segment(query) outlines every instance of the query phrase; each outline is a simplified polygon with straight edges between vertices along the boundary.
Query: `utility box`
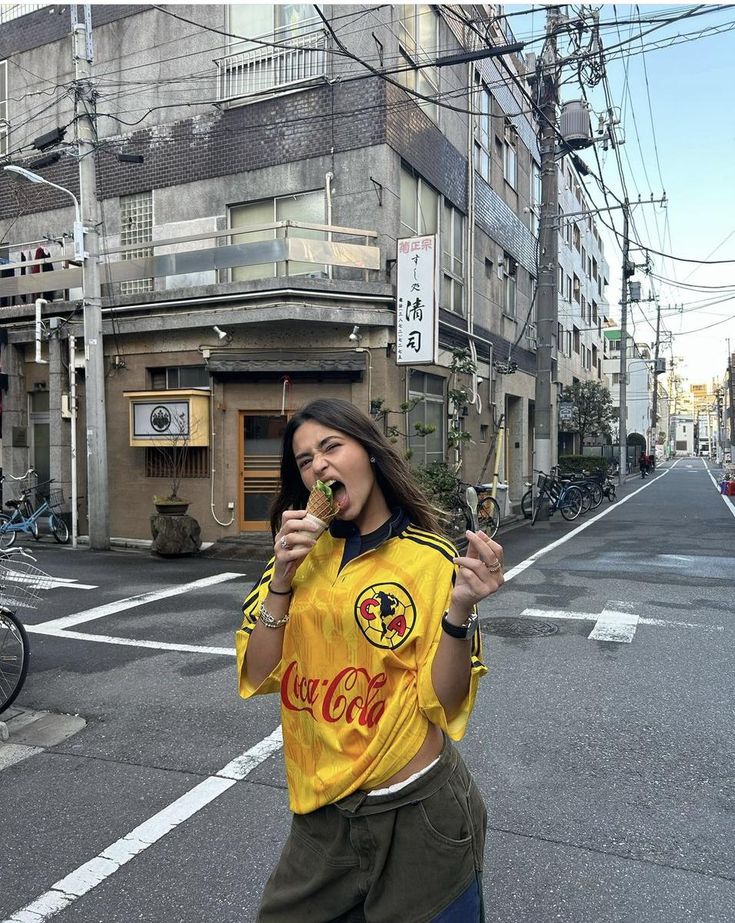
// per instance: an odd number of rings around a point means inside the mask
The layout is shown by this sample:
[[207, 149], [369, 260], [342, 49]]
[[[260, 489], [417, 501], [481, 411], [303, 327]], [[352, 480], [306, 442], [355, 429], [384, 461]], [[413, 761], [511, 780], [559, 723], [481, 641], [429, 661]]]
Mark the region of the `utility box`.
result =
[[567, 145], [574, 150], [586, 148], [592, 144], [592, 131], [589, 105], [583, 100], [572, 100], [564, 103], [561, 108], [560, 121], [560, 132]]

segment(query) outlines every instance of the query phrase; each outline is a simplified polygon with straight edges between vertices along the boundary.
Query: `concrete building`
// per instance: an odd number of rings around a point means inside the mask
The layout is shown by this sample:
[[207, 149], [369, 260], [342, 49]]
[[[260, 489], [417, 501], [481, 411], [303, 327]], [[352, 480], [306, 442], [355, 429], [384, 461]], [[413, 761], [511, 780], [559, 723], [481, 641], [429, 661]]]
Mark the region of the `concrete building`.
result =
[[[653, 395], [657, 377], [653, 373], [653, 361], [648, 347], [642, 344], [636, 344], [629, 335], [627, 349], [626, 429], [628, 437], [635, 432], [644, 437], [648, 451], [653, 445], [652, 413]], [[608, 355], [603, 361], [603, 370], [607, 380], [613, 403], [613, 412], [617, 418], [620, 412], [620, 355], [621, 333], [619, 328], [610, 327], [604, 332], [608, 342]]]
[[[437, 56], [481, 45], [462, 7], [327, 6], [325, 24], [312, 5], [214, 5], [92, 6], [97, 193], [99, 204], [112, 536], [148, 538], [152, 495], [166, 493], [154, 420], [183, 415], [191, 431], [182, 488], [206, 540], [267, 528], [268, 508], [278, 481], [278, 444], [289, 413], [315, 396], [344, 397], [382, 420], [417, 464], [453, 458], [452, 431], [468, 434], [460, 471], [467, 482], [489, 474], [501, 414], [507, 431], [500, 473], [517, 501], [532, 470], [535, 372], [534, 299], [540, 184], [537, 127], [528, 113], [524, 59], [506, 55], [509, 71], [492, 59], [444, 67], [433, 66]], [[7, 338], [1, 360], [7, 386], [3, 399], [2, 469], [15, 475], [31, 464], [70, 491], [72, 426], [85, 459], [85, 364], [76, 359], [79, 418], [71, 420], [69, 336], [76, 337], [83, 358], [80, 270], [71, 260], [74, 213], [67, 194], [3, 174], [0, 183], [0, 258], [6, 261], [0, 288], [0, 315]], [[78, 195], [68, 7], [42, 7], [5, 21], [0, 36], [0, 66], [5, 76], [3, 157]], [[572, 279], [559, 327], [559, 382], [601, 373], [607, 272], [594, 222], [572, 217], [559, 228], [569, 250], [563, 258], [564, 285]], [[396, 361], [411, 348], [397, 326], [397, 268], [404, 240], [436, 235], [436, 355], [426, 364]], [[564, 165], [566, 212], [585, 210], [578, 179]], [[486, 6], [473, 7], [496, 45], [510, 40]], [[458, 349], [470, 356], [475, 372], [451, 371]], [[47, 292], [37, 347], [34, 299]], [[435, 426], [430, 437], [411, 437], [416, 422]], [[450, 396], [464, 389], [468, 400], [458, 408]], [[86, 494], [82, 460], [77, 475], [80, 496]], [[81, 502], [80, 530], [87, 528]]]

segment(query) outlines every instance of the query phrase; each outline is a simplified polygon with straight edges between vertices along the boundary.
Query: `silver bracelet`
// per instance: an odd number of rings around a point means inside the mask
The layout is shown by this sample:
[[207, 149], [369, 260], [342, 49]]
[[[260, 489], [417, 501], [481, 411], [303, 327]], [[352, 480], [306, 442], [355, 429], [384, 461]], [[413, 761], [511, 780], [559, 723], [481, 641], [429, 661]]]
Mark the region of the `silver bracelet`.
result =
[[277, 629], [283, 627], [288, 623], [290, 616], [288, 612], [280, 619], [275, 619], [263, 602], [261, 603], [259, 612], [260, 618], [260, 622], [266, 627], [272, 629]]

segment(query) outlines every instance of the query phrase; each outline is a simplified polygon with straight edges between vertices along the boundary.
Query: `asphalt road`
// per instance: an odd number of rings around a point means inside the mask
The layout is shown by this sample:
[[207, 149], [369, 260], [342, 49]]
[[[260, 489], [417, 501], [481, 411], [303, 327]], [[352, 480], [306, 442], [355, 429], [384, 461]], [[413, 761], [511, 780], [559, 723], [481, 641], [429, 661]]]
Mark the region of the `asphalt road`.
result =
[[[646, 480], [629, 479], [619, 501], [569, 525], [555, 517], [547, 526], [512, 528], [502, 535], [509, 578], [502, 591], [481, 607], [487, 666], [469, 732], [460, 745], [490, 809], [485, 884], [488, 923], [706, 923], [731, 923], [735, 918], [734, 635], [735, 505], [720, 496], [703, 459], [682, 459]], [[24, 614], [31, 633], [32, 663], [8, 743], [0, 745], [0, 920], [18, 923], [131, 923], [251, 923], [259, 893], [280, 851], [289, 821], [277, 727], [276, 697], [245, 703], [236, 696], [232, 642], [241, 599], [259, 572], [259, 564], [208, 559], [160, 560], [139, 552], [96, 553], [54, 546], [49, 538], [36, 546], [39, 567], [68, 582], [51, 590], [42, 608]], [[34, 710], [51, 712], [53, 717], [30, 722]]]

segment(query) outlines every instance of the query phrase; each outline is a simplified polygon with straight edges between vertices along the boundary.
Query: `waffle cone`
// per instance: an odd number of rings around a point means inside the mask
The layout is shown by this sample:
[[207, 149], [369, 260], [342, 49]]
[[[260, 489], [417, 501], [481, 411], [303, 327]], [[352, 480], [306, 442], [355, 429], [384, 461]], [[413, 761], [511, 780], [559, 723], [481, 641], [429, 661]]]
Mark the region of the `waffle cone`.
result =
[[309, 496], [306, 509], [307, 513], [324, 523], [325, 527], [334, 519], [337, 513], [337, 509], [335, 505], [329, 501], [322, 491], [314, 487]]

